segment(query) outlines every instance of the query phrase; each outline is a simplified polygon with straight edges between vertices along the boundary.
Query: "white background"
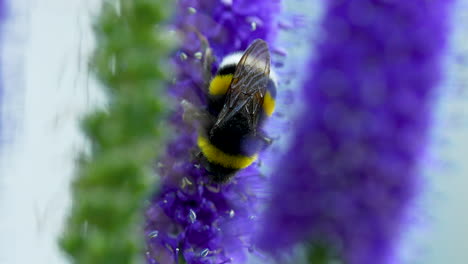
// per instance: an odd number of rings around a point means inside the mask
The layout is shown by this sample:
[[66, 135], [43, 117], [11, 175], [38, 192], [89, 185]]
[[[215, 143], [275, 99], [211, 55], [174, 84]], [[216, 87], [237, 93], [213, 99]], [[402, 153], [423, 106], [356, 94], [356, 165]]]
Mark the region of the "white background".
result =
[[2, 146], [0, 174], [0, 263], [13, 264], [33, 263], [40, 264], [51, 264], [66, 263], [64, 259], [58, 252], [56, 244], [57, 236], [60, 232], [65, 214], [70, 204], [69, 185], [71, 179], [74, 159], [78, 150], [82, 148], [84, 142], [77, 129], [78, 117], [96, 101], [96, 85], [88, 79], [86, 60], [88, 51], [92, 50], [92, 36], [90, 28], [90, 14], [97, 12], [98, 1], [72, 0], [15, 0], [10, 2], [11, 13], [3, 34], [2, 61], [5, 71], [3, 78], [7, 97], [3, 103], [5, 113], [2, 117], [8, 127]]

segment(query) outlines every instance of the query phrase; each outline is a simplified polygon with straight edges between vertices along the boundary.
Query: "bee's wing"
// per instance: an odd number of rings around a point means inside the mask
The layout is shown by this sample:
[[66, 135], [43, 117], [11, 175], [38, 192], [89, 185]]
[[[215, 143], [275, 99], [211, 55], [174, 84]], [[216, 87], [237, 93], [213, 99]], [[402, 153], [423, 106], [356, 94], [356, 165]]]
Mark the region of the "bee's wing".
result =
[[230, 86], [227, 91], [224, 105], [213, 128], [215, 129], [231, 119], [237, 113], [242, 112], [248, 119], [249, 128], [255, 133], [260, 115], [260, 110], [262, 106], [268, 82], [270, 70], [270, 55], [267, 43], [260, 39], [256, 39], [247, 49], [238, 63]]

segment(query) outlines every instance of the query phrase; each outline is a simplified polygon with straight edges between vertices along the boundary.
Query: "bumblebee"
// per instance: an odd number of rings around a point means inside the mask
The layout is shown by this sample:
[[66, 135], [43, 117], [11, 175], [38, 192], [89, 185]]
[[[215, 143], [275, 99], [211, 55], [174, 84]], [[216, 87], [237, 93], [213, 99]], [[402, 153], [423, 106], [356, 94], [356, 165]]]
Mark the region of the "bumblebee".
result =
[[[228, 55], [222, 61], [218, 70], [214, 76], [210, 76], [212, 58], [209, 46], [206, 50], [204, 60], [206, 93], [208, 101], [206, 109], [195, 117], [201, 120], [201, 128], [199, 129], [197, 143], [199, 150], [198, 158], [202, 164], [209, 172], [213, 182], [222, 183], [229, 181], [236, 172], [249, 166], [257, 159], [259, 151], [271, 142], [263, 133], [261, 129], [263, 122], [274, 113], [276, 92], [276, 80], [270, 69], [270, 53], [267, 43], [260, 39], [255, 39], [243, 53], [239, 52]], [[192, 119], [195, 111], [186, 107], [185, 112], [191, 112]]]

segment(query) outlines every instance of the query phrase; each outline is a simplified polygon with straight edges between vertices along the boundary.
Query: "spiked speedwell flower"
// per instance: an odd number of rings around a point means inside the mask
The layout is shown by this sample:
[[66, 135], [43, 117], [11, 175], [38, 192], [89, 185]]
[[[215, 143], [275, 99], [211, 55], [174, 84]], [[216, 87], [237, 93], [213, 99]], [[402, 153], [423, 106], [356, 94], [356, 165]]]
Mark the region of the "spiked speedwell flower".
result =
[[[169, 145], [165, 157], [158, 162], [158, 171], [161, 177], [161, 189], [154, 197], [147, 210], [147, 224], [146, 228], [148, 249], [147, 256], [148, 263], [168, 264], [173, 263], [187, 263], [191, 264], [206, 263], [242, 263], [245, 259], [247, 250], [251, 249], [251, 235], [256, 227], [256, 220], [262, 195], [263, 180], [254, 165], [237, 174], [231, 183], [223, 185], [210, 184], [207, 171], [193, 160], [193, 156], [196, 151], [196, 130], [182, 121], [182, 108], [180, 107], [171, 119], [175, 136]], [[174, 61], [177, 72], [177, 79], [168, 92], [178, 101], [186, 100], [199, 107], [206, 103], [203, 87], [201, 59], [204, 55], [202, 51], [200, 39], [191, 29], [195, 29], [207, 38], [219, 64], [220, 58], [229, 53], [245, 49], [254, 39], [259, 38], [269, 41], [274, 37], [276, 31], [273, 19], [278, 11], [278, 1], [235, 1], [194, 0], [178, 2], [176, 18], [174, 24], [177, 30], [184, 33], [182, 46]]]
[[260, 239], [262, 247], [271, 253], [277, 253], [299, 242], [309, 242], [319, 252], [322, 248], [322, 254], [310, 254], [312, 263], [330, 263], [317, 258], [331, 253], [349, 264], [389, 263], [393, 246], [400, 233], [408, 203], [415, 193], [417, 184], [416, 164], [423, 151], [430, 113], [431, 96], [440, 75], [439, 63], [446, 37], [446, 18], [451, 1], [439, 0], [429, 1], [327, 0], [321, 39], [317, 47], [318, 57], [308, 65], [312, 71], [302, 91], [306, 105], [304, 111], [298, 119], [289, 152], [284, 157], [296, 157], [276, 169], [273, 178], [273, 194], [271, 205], [264, 218], [264, 229]]

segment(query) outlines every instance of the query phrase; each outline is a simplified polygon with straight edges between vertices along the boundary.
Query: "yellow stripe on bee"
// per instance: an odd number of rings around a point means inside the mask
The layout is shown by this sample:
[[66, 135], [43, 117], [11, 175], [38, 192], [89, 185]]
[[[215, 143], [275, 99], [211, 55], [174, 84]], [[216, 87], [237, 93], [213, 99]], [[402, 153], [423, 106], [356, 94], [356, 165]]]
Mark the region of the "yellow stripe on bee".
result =
[[210, 83], [209, 90], [210, 95], [216, 96], [217, 95], [224, 95], [229, 87], [231, 83], [233, 77], [232, 73], [227, 75], [216, 75], [212, 80]]
[[227, 154], [220, 150], [209, 142], [207, 138], [200, 136], [198, 138], [198, 145], [202, 152], [209, 162], [220, 165], [226, 168], [235, 169], [242, 169], [247, 167], [251, 165], [257, 158], [256, 154], [252, 156], [233, 155]]
[[271, 116], [273, 114], [275, 107], [275, 100], [271, 95], [269, 91], [268, 91], [265, 96], [263, 104], [263, 109], [267, 116]]

